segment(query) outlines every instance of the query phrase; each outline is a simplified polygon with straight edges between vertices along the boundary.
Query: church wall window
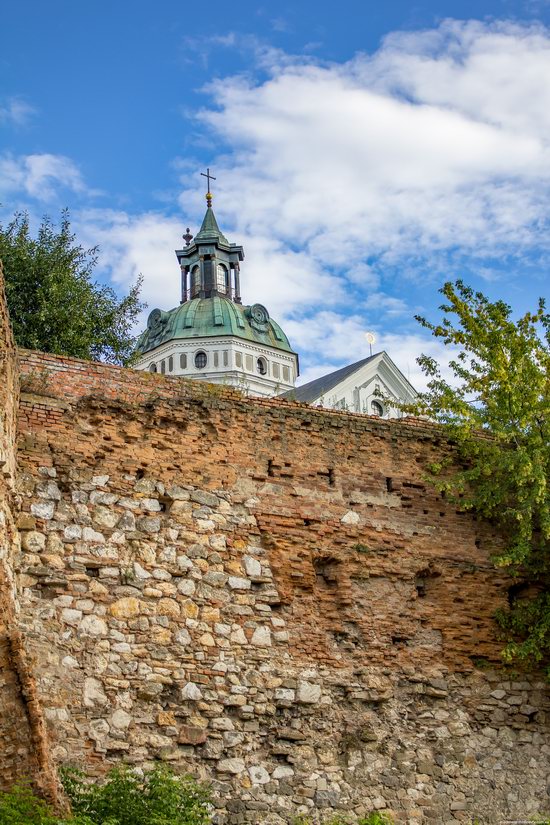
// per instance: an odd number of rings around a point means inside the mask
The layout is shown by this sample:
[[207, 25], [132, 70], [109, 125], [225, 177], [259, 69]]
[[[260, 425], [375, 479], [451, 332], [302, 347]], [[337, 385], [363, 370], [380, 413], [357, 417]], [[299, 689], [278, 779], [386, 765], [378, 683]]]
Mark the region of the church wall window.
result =
[[285, 365], [282, 369], [283, 375], [283, 380], [286, 382], [290, 383], [290, 374], [289, 367]]
[[213, 358], [214, 366], [217, 367], [218, 367], [219, 363], [219, 356], [218, 351], [215, 351], [213, 354]]
[[225, 351], [223, 351], [223, 364], [224, 366], [228, 366], [229, 362], [229, 354], [227, 350]]
[[149, 365], [149, 372], [154, 373], [158, 372], [157, 371], [157, 366], [154, 362]]
[[381, 403], [375, 400], [374, 399], [371, 403], [371, 414], [377, 416], [383, 416], [384, 412], [384, 410]]
[[235, 351], [235, 363], [237, 367], [242, 368], [242, 353], [237, 351], [236, 353]]
[[259, 357], [256, 363], [257, 371], [261, 376], [266, 375], [268, 371], [268, 367], [266, 359], [262, 357]]
[[245, 356], [245, 360], [246, 370], [252, 372], [253, 370], [253, 356], [248, 354]]
[[280, 376], [280, 365], [277, 363], [273, 363], [272, 366], [273, 377], [278, 380]]
[[161, 362], [160, 367], [161, 374], [165, 374], [166, 370], [166, 366], [164, 358]]
[[198, 351], [195, 355], [194, 362], [196, 369], [203, 369], [207, 364], [207, 356], [206, 352], [202, 351]]
[[171, 372], [173, 371], [174, 362], [173, 360], [173, 356], [170, 356], [168, 359], [168, 371]]
[[187, 369], [187, 354], [181, 352], [180, 357], [180, 369]]

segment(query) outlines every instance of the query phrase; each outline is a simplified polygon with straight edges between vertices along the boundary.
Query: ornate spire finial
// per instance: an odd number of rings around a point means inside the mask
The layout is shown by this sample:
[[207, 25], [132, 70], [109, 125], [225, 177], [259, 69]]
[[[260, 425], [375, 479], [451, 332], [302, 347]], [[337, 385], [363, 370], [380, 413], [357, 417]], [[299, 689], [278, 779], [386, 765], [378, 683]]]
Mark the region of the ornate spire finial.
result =
[[185, 242], [187, 247], [189, 246], [193, 236], [190, 232], [190, 228], [188, 227], [187, 226], [186, 232], [182, 237]]
[[210, 180], [216, 180], [216, 178], [210, 174], [210, 170], [207, 166], [207, 173], [199, 173], [203, 176], [207, 178], [207, 192], [206, 196], [207, 206], [210, 208], [212, 205], [212, 195], [210, 191]]

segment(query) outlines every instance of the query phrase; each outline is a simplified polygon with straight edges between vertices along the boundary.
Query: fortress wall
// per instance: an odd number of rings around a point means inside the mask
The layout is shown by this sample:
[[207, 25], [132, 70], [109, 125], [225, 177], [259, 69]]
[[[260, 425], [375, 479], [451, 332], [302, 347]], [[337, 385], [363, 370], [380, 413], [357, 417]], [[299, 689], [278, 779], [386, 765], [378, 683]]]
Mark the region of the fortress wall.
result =
[[0, 786], [7, 787], [22, 779], [29, 779], [52, 801], [57, 801], [57, 785], [51, 764], [44, 723], [31, 666], [19, 625], [19, 606], [16, 593], [15, 573], [20, 555], [19, 535], [15, 523], [17, 504], [14, 488], [16, 473], [16, 450], [15, 445], [17, 412], [19, 396], [19, 366], [6, 306], [2, 266], [0, 261]]
[[400, 823], [496, 822], [548, 810], [548, 693], [540, 679], [507, 675], [499, 667], [499, 643], [495, 640], [494, 610], [506, 601], [509, 581], [490, 564], [489, 549], [498, 539], [489, 528], [440, 498], [422, 479], [427, 464], [450, 450], [438, 429], [422, 422], [391, 422], [274, 400], [245, 399], [230, 389], [22, 351], [22, 394], [19, 410], [18, 485], [24, 553], [19, 575], [24, 633], [36, 662], [36, 679], [56, 762], [76, 761], [97, 775], [121, 757], [140, 765], [159, 759], [213, 782], [220, 823], [291, 822], [295, 814], [309, 811], [363, 813], [375, 808], [392, 810]]

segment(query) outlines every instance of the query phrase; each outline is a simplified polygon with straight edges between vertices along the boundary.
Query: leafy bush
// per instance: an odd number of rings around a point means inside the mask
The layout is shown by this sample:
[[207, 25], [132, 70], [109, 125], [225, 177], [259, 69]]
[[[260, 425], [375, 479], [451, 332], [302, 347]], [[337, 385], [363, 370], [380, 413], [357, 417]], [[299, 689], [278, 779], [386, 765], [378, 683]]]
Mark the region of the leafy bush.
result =
[[71, 803], [72, 813], [67, 819], [59, 819], [48, 804], [36, 795], [29, 784], [22, 783], [14, 786], [9, 793], [0, 793], [0, 825], [207, 825], [210, 821], [210, 798], [207, 788], [188, 777], [179, 777], [166, 767], [156, 767], [140, 777], [127, 766], [113, 768], [103, 783], [90, 783], [81, 772], [71, 769], [62, 770], [63, 787]]
[[[355, 825], [393, 825], [393, 820], [387, 813], [377, 812], [371, 812], [368, 816], [360, 818], [359, 820], [354, 820]], [[350, 819], [338, 816], [324, 821], [324, 825], [353, 825]], [[299, 817], [294, 820], [293, 825], [312, 825], [311, 820], [307, 817]]]
[[150, 825], [206, 825], [210, 820], [210, 796], [207, 788], [189, 777], [177, 776], [166, 766], [157, 766], [140, 776], [127, 766], [119, 766], [112, 769], [103, 784], [90, 784], [81, 772], [66, 768], [62, 773], [63, 786], [70, 800], [73, 813], [81, 818], [82, 825]]
[[387, 814], [379, 812], [373, 812], [367, 817], [359, 820], [358, 825], [392, 825], [393, 819]]
[[8, 792], [0, 792], [0, 825], [57, 825], [58, 821], [54, 816], [49, 806], [35, 795], [30, 785], [22, 783], [16, 785]]

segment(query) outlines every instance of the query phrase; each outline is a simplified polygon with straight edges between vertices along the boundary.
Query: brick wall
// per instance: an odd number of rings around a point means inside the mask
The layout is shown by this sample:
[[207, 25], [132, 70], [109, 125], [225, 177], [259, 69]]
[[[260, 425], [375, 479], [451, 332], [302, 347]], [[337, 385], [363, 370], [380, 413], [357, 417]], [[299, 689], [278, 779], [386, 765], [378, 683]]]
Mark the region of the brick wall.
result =
[[248, 399], [233, 390], [37, 353], [21, 352], [22, 392], [19, 408], [18, 463], [19, 525], [24, 553], [19, 568], [22, 627], [36, 665], [36, 683], [56, 762], [76, 762], [96, 774], [121, 757], [140, 765], [159, 759], [213, 782], [219, 823], [290, 823], [295, 815], [312, 811], [357, 813], [389, 808], [401, 823], [487, 821], [528, 816], [547, 810], [548, 696], [542, 680], [511, 675], [501, 670], [493, 614], [506, 600], [510, 582], [493, 568], [488, 555], [499, 539], [490, 528], [442, 500], [423, 480], [426, 464], [450, 450], [439, 429], [420, 421], [391, 422], [275, 400]]

